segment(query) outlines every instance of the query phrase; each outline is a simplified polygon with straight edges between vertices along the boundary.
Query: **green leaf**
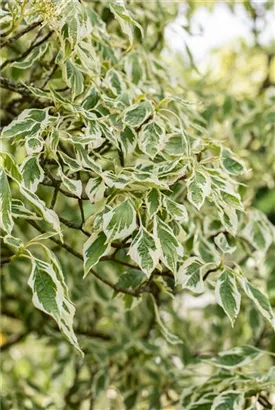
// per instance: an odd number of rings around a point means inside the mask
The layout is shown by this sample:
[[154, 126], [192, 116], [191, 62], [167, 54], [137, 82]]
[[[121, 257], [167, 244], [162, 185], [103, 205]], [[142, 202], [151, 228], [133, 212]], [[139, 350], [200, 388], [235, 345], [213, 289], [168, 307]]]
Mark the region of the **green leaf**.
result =
[[229, 350], [218, 353], [217, 357], [214, 357], [210, 359], [203, 359], [208, 363], [214, 366], [226, 369], [234, 369], [240, 367], [245, 366], [249, 364], [253, 361], [261, 357], [265, 353], [254, 346], [245, 345], [243, 346], [238, 346], [233, 348]]
[[82, 194], [82, 184], [81, 180], [76, 180], [68, 178], [64, 173], [63, 173], [61, 168], [59, 168], [57, 173], [60, 177], [62, 181], [62, 182], [67, 190], [78, 197], [81, 198]]
[[103, 199], [104, 198], [104, 194], [106, 187], [101, 177], [97, 177], [93, 178], [90, 178], [85, 188], [85, 191], [91, 202], [91, 203], [95, 203]]
[[125, 91], [126, 87], [124, 82], [121, 76], [118, 71], [112, 69], [108, 71], [106, 76], [105, 78], [105, 82], [106, 86], [110, 89], [115, 96], [117, 96], [121, 94]]
[[154, 298], [152, 298], [153, 302], [154, 309], [156, 322], [158, 324], [160, 331], [165, 339], [168, 343], [174, 345], [179, 344], [183, 344], [183, 341], [176, 335], [170, 332], [165, 325], [161, 319], [160, 316], [157, 304], [156, 303]]
[[260, 312], [271, 324], [274, 329], [275, 329], [275, 320], [274, 313], [268, 298], [258, 287], [256, 287], [252, 284], [243, 276], [239, 276], [238, 278], [246, 294], [255, 304], [255, 305]]
[[236, 175], [241, 175], [245, 171], [245, 167], [243, 163], [235, 156], [231, 150], [227, 148], [223, 148], [222, 152], [221, 161], [222, 166], [226, 172], [227, 171], [229, 174]]
[[138, 85], [141, 80], [142, 80], [144, 76], [144, 72], [142, 64], [140, 60], [140, 54], [136, 52], [132, 52], [127, 55], [125, 61], [125, 71], [127, 75], [129, 82]]
[[192, 174], [191, 178], [188, 179], [187, 184], [187, 198], [191, 204], [192, 203], [199, 211], [202, 206], [206, 198], [210, 193], [211, 188], [211, 184], [209, 176], [204, 172], [199, 170], [194, 170], [193, 174]]
[[123, 2], [117, 3], [113, 1], [111, 2], [110, 3], [110, 9], [119, 23], [122, 31], [128, 36], [131, 46], [133, 43], [133, 26], [134, 26], [138, 27], [142, 35], [143, 35], [143, 30], [141, 26], [130, 16], [129, 12], [125, 8]]
[[144, 227], [140, 227], [139, 231], [132, 242], [128, 253], [131, 258], [141, 269], [145, 274], [149, 277], [154, 270], [158, 262], [159, 256], [159, 252], [156, 247], [155, 243], [154, 238]]
[[232, 391], [227, 391], [222, 393], [214, 399], [214, 401], [212, 405], [211, 410], [241, 410], [243, 409], [244, 401], [244, 393], [240, 393]]
[[72, 63], [71, 60], [67, 60], [62, 66], [63, 79], [72, 91], [73, 98], [77, 96], [83, 92], [84, 90], [84, 78], [82, 74], [75, 64]]
[[84, 269], [84, 278], [86, 277], [92, 267], [96, 265], [99, 261], [101, 257], [109, 253], [111, 246], [108, 244], [106, 235], [102, 232], [92, 234], [90, 238], [87, 240], [83, 246]]
[[131, 234], [136, 228], [136, 212], [132, 202], [130, 199], [124, 199], [126, 200], [113, 208], [108, 212], [103, 215], [103, 230], [109, 240], [123, 239]]
[[176, 273], [177, 269], [177, 263], [179, 258], [183, 256], [184, 251], [182, 246], [177, 239], [169, 226], [159, 218], [160, 217], [155, 216], [154, 221], [154, 237], [158, 250], [160, 254], [160, 259], [166, 267], [172, 271], [172, 272]]
[[33, 292], [33, 298], [32, 300], [35, 307], [53, 317], [56, 321], [60, 329], [64, 334], [72, 345], [82, 354], [83, 354], [79, 346], [73, 330], [73, 317], [75, 313], [75, 309], [72, 303], [67, 296], [67, 290], [64, 286], [63, 280], [58, 277], [56, 270], [53, 265], [36, 258], [32, 257], [32, 271], [28, 283]]
[[23, 177], [23, 181], [26, 188], [35, 193], [40, 182], [42, 182], [44, 178], [44, 172], [39, 162], [39, 156], [37, 155], [33, 155], [31, 156], [26, 158], [22, 164], [20, 168]]
[[14, 62], [11, 66], [22, 70], [29, 68], [44, 55], [48, 47], [48, 43], [43, 43], [40, 47], [36, 47], [25, 57], [19, 61]]
[[9, 235], [5, 235], [3, 241], [4, 239], [4, 243], [17, 249], [17, 251], [23, 248], [24, 246], [24, 244], [21, 239], [8, 234]]
[[248, 223], [244, 227], [241, 233], [244, 238], [257, 250], [263, 255], [267, 252], [273, 241], [273, 232], [274, 228], [269, 221], [265, 215], [261, 212], [257, 210], [249, 210], [247, 214]]
[[185, 221], [185, 223], [188, 219], [188, 216], [187, 211], [184, 205], [178, 203], [170, 199], [169, 197], [165, 196], [164, 199], [164, 204], [169, 214], [177, 221], [181, 222]]
[[31, 202], [38, 213], [38, 214], [42, 216], [44, 220], [52, 225], [55, 231], [57, 231], [61, 236], [61, 231], [59, 219], [56, 213], [52, 209], [48, 209], [46, 206], [45, 202], [40, 199], [37, 195], [25, 187], [23, 186], [19, 186], [21, 194], [27, 199], [27, 200]]
[[206, 399], [203, 398], [193, 403], [190, 405], [189, 405], [187, 410], [211, 410], [211, 405], [212, 407], [213, 400], [209, 401], [210, 400]]
[[153, 189], [149, 191], [145, 198], [145, 202], [147, 207], [147, 211], [148, 211], [150, 217], [154, 216], [160, 209], [161, 207], [161, 194], [159, 190], [157, 189]]
[[[128, 271], [124, 273], [120, 276], [118, 282], [115, 284], [125, 289], [136, 289], [146, 278], [145, 274], [139, 270], [135, 269], [129, 269]], [[117, 294], [116, 290], [114, 293]]]
[[173, 156], [177, 156], [181, 157], [185, 154], [187, 154], [187, 147], [188, 149], [186, 137], [183, 132], [181, 133], [168, 135], [167, 137], [168, 137], [165, 143], [164, 151], [168, 153], [169, 155]]
[[1, 166], [0, 168], [0, 184], [1, 188], [0, 195], [0, 225], [3, 230], [9, 234], [11, 234], [14, 225], [11, 212], [11, 203], [12, 197], [10, 189], [8, 180], [3, 168]]
[[237, 286], [234, 272], [228, 269], [224, 269], [219, 278], [216, 284], [215, 293], [217, 302], [223, 309], [226, 314], [229, 318], [233, 327], [235, 320], [238, 315], [240, 308], [241, 296], [238, 290]]
[[48, 116], [48, 108], [46, 109], [29, 109], [25, 110], [14, 120], [7, 126], [4, 127], [2, 131], [2, 138], [11, 138], [15, 137], [17, 139], [39, 135], [41, 131], [44, 127], [47, 122]]
[[122, 148], [123, 151], [125, 155], [127, 155], [131, 153], [135, 150], [137, 143], [137, 137], [135, 132], [130, 128], [126, 126], [124, 130], [120, 133], [120, 136], [119, 136]]
[[196, 293], [200, 293], [204, 292], [205, 288], [203, 278], [203, 268], [202, 270], [203, 265], [199, 259], [195, 257], [191, 257], [184, 262], [180, 267], [176, 275], [176, 283]]
[[220, 250], [225, 254], [227, 253], [231, 254], [235, 252], [236, 248], [236, 246], [231, 246], [229, 243], [227, 238], [225, 234], [221, 232], [214, 238], [215, 243]]
[[139, 134], [138, 140], [139, 148], [152, 159], [162, 150], [164, 145], [165, 129], [160, 125], [156, 122], [153, 121], [143, 126]]
[[144, 101], [129, 107], [125, 112], [124, 114], [123, 121], [124, 123], [131, 127], [140, 127], [153, 113], [153, 109], [152, 104], [148, 101]]
[[234, 236], [236, 235], [238, 228], [238, 219], [237, 214], [235, 209], [224, 204], [223, 203], [222, 207], [218, 206], [221, 204], [217, 204], [218, 208], [218, 213], [223, 226], [227, 229], [226, 230]]
[[13, 218], [21, 218], [26, 219], [37, 220], [41, 219], [41, 217], [36, 215], [36, 214], [31, 211], [27, 209], [22, 201], [16, 199], [12, 199], [11, 207], [11, 211]]

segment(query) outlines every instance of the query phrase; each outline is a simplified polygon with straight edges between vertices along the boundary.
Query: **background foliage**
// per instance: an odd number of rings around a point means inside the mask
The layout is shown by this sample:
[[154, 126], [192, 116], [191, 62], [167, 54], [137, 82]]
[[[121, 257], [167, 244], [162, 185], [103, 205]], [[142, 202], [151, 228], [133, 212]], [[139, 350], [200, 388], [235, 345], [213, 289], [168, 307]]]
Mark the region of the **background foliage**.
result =
[[[272, 408], [274, 404], [275, 372], [274, 362], [275, 348], [273, 307], [275, 302], [274, 228], [274, 44], [261, 44], [260, 29], [272, 7], [272, 2], [258, 3], [244, 1], [243, 6], [251, 23], [253, 43], [242, 42], [214, 51], [209, 70], [199, 67], [186, 44], [186, 58], [165, 50], [165, 27], [176, 18], [181, 6], [180, 2], [120, 2], [36, 1], [10, 1], [2, 1], [2, 108], [1, 200], [2, 330], [3, 409], [161, 409], [216, 410]], [[197, 9], [201, 7], [215, 8], [215, 2], [190, 2], [183, 2], [188, 23], [182, 30], [192, 35], [192, 22]], [[239, 11], [234, 1], [226, 4], [233, 14]]]

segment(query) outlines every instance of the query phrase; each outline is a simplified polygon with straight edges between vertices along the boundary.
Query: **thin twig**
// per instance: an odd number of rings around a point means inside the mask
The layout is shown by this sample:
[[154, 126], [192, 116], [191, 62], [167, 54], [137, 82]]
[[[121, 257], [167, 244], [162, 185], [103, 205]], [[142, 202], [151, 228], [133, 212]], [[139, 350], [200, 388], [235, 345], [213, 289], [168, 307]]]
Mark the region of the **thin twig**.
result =
[[32, 42], [29, 48], [23, 53], [19, 56], [9, 59], [6, 60], [0, 67], [0, 69], [4, 69], [5, 66], [16, 61], [20, 61], [29, 55], [33, 49], [39, 46], [45, 42], [50, 38], [53, 33], [53, 31], [51, 31], [39, 41], [36, 43]]
[[15, 34], [11, 37], [2, 42], [1, 47], [9, 46], [14, 42], [25, 34], [29, 32], [43, 23], [40, 21], [31, 24]]
[[[90, 269], [91, 274], [108, 286], [117, 291], [123, 293], [133, 296], [137, 297], [140, 296], [141, 291], [130, 290], [132, 289], [126, 289], [114, 284], [108, 280], [101, 277], [97, 272], [92, 269]], [[53, 237], [49, 238], [49, 239], [61, 247], [65, 249], [70, 253], [79, 259], [83, 261], [83, 256], [72, 248], [64, 243]], [[32, 220], [28, 220], [29, 225], [30, 224], [41, 233], [47, 232], [43, 229], [33, 221]]]

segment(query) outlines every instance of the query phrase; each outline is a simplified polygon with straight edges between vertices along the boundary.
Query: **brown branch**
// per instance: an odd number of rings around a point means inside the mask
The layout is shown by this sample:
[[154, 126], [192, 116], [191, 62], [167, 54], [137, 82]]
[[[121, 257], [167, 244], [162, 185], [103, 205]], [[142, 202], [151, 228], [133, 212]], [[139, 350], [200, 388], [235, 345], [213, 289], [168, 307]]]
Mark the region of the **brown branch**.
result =
[[0, 87], [20, 94], [26, 97], [33, 96], [31, 97], [35, 97], [33, 95], [24, 84], [21, 84], [16, 82], [12, 80], [10, 80], [4, 77], [0, 76]]
[[220, 265], [216, 267], [212, 269], [211, 269], [204, 274], [203, 278], [204, 282], [208, 277], [210, 274], [210, 273], [217, 272], [220, 268], [221, 270], [221, 265]]
[[[38, 21], [38, 22], [33, 23], [23, 29], [15, 34], [4, 41], [1, 43], [2, 48], [6, 46], [9, 46], [14, 42], [25, 34], [29, 32], [35, 28], [42, 24], [42, 21]], [[2, 37], [4, 37], [3, 34]]]
[[10, 263], [12, 261], [10, 257], [7, 258], [3, 259], [2, 259], [0, 263], [0, 265], [1, 267], [6, 264]]

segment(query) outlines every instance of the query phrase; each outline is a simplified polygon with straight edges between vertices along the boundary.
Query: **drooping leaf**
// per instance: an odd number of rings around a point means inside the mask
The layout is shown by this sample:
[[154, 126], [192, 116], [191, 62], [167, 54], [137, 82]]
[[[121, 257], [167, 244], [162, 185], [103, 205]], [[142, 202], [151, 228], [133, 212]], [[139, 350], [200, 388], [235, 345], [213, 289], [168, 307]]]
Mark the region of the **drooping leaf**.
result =
[[183, 288], [186, 288], [196, 293], [200, 293], [204, 292], [205, 286], [204, 287], [202, 264], [199, 259], [195, 257], [191, 257], [184, 262], [180, 267], [176, 275], [176, 283], [183, 286]]
[[130, 248], [128, 253], [131, 258], [141, 269], [149, 278], [150, 275], [154, 270], [158, 262], [159, 256], [159, 252], [156, 247], [154, 237], [143, 227], [141, 227], [138, 233], [131, 244]]
[[92, 234], [90, 238], [87, 240], [83, 246], [84, 269], [84, 278], [88, 274], [90, 269], [98, 263], [101, 257], [109, 253], [110, 248], [110, 244], [108, 244], [106, 236], [103, 232], [99, 232], [101, 233], [96, 233]]
[[215, 243], [218, 247], [224, 254], [228, 253], [231, 254], [235, 252], [236, 248], [236, 246], [231, 246], [228, 241], [227, 238], [223, 232], [220, 232], [214, 239]]
[[187, 184], [187, 198], [199, 211], [202, 206], [206, 198], [210, 193], [211, 184], [209, 176], [203, 171], [197, 170], [195, 170], [192, 175], [190, 179], [188, 179]]
[[45, 43], [38, 47], [33, 48], [31, 52], [24, 58], [20, 60], [13, 63], [12, 62], [12, 66], [19, 69], [24, 70], [31, 67], [34, 63], [42, 57], [45, 53], [47, 51], [48, 45], [49, 44]]
[[227, 148], [223, 148], [222, 152], [221, 161], [223, 168], [229, 173], [233, 175], [238, 175], [242, 174], [245, 170], [245, 167], [243, 163], [235, 156], [231, 150]]
[[275, 320], [274, 313], [268, 298], [263, 292], [263, 291], [256, 287], [251, 283], [243, 276], [238, 276], [239, 281], [243, 288], [246, 294], [254, 303], [257, 308], [263, 316], [264, 317], [270, 322], [273, 327], [274, 329], [275, 327]]
[[184, 205], [181, 204], [174, 201], [168, 197], [164, 197], [164, 203], [167, 210], [171, 217], [180, 222], [187, 221], [188, 217], [187, 211]]
[[36, 258], [32, 257], [32, 271], [28, 283], [32, 290], [33, 294], [33, 303], [35, 307], [53, 317], [56, 321], [60, 329], [64, 334], [72, 345], [82, 354], [83, 354], [79, 346], [73, 330], [73, 318], [75, 311], [75, 309], [72, 303], [67, 296], [67, 289], [64, 289], [64, 284], [58, 277], [54, 268], [51, 264]]
[[244, 401], [244, 393], [240, 393], [232, 391], [227, 391], [222, 393], [214, 399], [214, 401], [212, 405], [211, 410], [241, 410], [243, 409]]
[[123, 2], [122, 1], [118, 2], [114, 1], [110, 2], [110, 8], [112, 12], [115, 16], [119, 23], [121, 27], [121, 30], [128, 36], [131, 46], [133, 43], [133, 26], [134, 26], [138, 27], [141, 33], [143, 34], [143, 30], [141, 26], [131, 17], [128, 11], [125, 7]]
[[124, 115], [123, 120], [128, 126], [133, 127], [140, 127], [153, 113], [153, 109], [152, 104], [148, 101], [144, 101], [136, 104], [137, 105], [131, 106], [125, 111]]
[[163, 149], [165, 132], [164, 128], [156, 122], [153, 121], [148, 124], [144, 125], [139, 133], [138, 142], [140, 149], [152, 159]]
[[160, 209], [161, 205], [161, 194], [159, 190], [157, 189], [153, 189], [149, 191], [145, 198], [145, 202], [147, 207], [148, 212], [151, 217], [157, 213]]
[[233, 327], [235, 320], [238, 315], [240, 308], [241, 296], [238, 290], [235, 277], [234, 272], [228, 269], [224, 269], [217, 281], [215, 291], [216, 299], [218, 303], [223, 309], [226, 314], [229, 318]]
[[11, 203], [12, 197], [9, 185], [8, 179], [2, 167], [0, 167], [0, 184], [1, 188], [0, 197], [0, 217], [1, 227], [6, 233], [11, 234], [13, 227], [13, 222], [11, 210]]
[[166, 267], [175, 273], [177, 269], [177, 263], [179, 258], [183, 256], [184, 251], [182, 246], [177, 239], [169, 226], [158, 217], [155, 216], [154, 221], [154, 237], [157, 247], [160, 254], [160, 259]]
[[38, 186], [40, 182], [42, 182], [44, 178], [44, 172], [39, 162], [39, 156], [37, 155], [31, 155], [33, 156], [26, 157], [20, 168], [22, 173], [24, 184], [30, 191], [35, 192], [36, 192]]
[[259, 358], [263, 355], [263, 351], [259, 349], [254, 346], [245, 345], [243, 346], [238, 346], [226, 351], [221, 352], [215, 357], [208, 359], [203, 359], [214, 366], [219, 367], [226, 369], [233, 369], [244, 366]]

